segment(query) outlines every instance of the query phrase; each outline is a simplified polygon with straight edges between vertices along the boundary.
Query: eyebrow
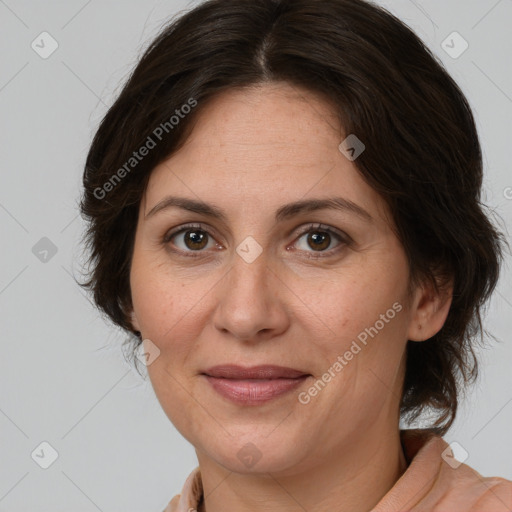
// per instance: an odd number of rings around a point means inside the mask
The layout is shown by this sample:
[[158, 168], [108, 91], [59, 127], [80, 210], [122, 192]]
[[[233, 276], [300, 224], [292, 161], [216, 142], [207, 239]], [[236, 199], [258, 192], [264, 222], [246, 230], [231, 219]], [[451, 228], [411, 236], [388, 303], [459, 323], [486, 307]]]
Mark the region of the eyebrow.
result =
[[[287, 204], [281, 207], [276, 211], [275, 218], [276, 222], [281, 222], [294, 216], [300, 213], [311, 212], [326, 209], [342, 211], [351, 213], [368, 222], [373, 222], [372, 216], [360, 206], [350, 200], [340, 197], [332, 197], [330, 198], [317, 198], [302, 200]], [[145, 215], [145, 220], [153, 216], [157, 213], [172, 207], [177, 207], [189, 211], [214, 218], [227, 224], [227, 215], [222, 209], [214, 205], [198, 200], [174, 196], [167, 196], [159, 202]]]

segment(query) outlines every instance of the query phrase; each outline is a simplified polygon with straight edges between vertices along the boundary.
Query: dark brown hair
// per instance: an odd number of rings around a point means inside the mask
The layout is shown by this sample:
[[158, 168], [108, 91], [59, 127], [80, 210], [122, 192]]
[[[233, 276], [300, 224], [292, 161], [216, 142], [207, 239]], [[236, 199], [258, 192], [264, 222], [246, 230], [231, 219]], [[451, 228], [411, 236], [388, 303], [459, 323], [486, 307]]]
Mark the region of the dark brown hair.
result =
[[[331, 103], [347, 134], [355, 134], [367, 147], [354, 163], [365, 181], [386, 200], [409, 262], [411, 287], [427, 278], [436, 289], [453, 277], [453, 301], [443, 328], [425, 343], [408, 342], [405, 379], [401, 407], [402, 417], [411, 421], [426, 409], [437, 412], [431, 428], [442, 435], [453, 422], [457, 410], [458, 394], [477, 376], [477, 363], [473, 348], [477, 335], [482, 336], [481, 310], [497, 284], [502, 256], [502, 234], [490, 223], [480, 199], [482, 180], [482, 155], [473, 116], [464, 94], [432, 53], [408, 27], [383, 8], [362, 0], [209, 0], [168, 23], [146, 49], [118, 97], [101, 122], [88, 153], [83, 178], [84, 193], [79, 207], [88, 227], [83, 239], [89, 252], [89, 278], [81, 285], [93, 292], [95, 303], [114, 323], [131, 334], [130, 343], [135, 350], [141, 342], [140, 333], [133, 330], [129, 316], [132, 307], [129, 276], [139, 205], [152, 169], [182, 145], [206, 102], [225, 89], [283, 81], [321, 96]], [[139, 147], [150, 147], [149, 138], [155, 143], [142, 159], [131, 160]]]

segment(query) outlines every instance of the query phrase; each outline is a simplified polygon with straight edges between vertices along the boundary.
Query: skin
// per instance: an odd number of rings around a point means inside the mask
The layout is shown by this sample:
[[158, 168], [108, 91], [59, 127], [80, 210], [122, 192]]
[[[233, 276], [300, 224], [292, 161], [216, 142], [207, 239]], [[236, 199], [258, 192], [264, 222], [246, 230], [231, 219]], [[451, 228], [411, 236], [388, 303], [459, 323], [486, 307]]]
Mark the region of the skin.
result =
[[[452, 292], [439, 296], [426, 286], [418, 286], [410, 298], [407, 294], [409, 270], [403, 249], [391, 228], [392, 222], [385, 201], [363, 181], [356, 168], [337, 148], [345, 136], [330, 104], [313, 94], [284, 83], [272, 83], [247, 89], [226, 91], [205, 105], [185, 146], [153, 170], [141, 203], [130, 276], [133, 304], [132, 325], [160, 349], [160, 354], [147, 368], [159, 402], [172, 423], [195, 448], [206, 494], [202, 509], [210, 512], [371, 510], [406, 469], [399, 438], [399, 404], [404, 372], [404, 353], [407, 340], [424, 341], [439, 331], [447, 317]], [[258, 406], [235, 405], [215, 392], [200, 373], [211, 366], [226, 363], [245, 365], [276, 364], [299, 369], [312, 375], [297, 390]], [[308, 390], [350, 346], [364, 329], [374, 325], [397, 302], [403, 307], [307, 405], [298, 401], [298, 394]], [[300, 213], [277, 223], [273, 213], [283, 205], [297, 200], [335, 196], [346, 198], [368, 211], [373, 220], [369, 222], [349, 212], [326, 209]], [[169, 194], [214, 204], [225, 211], [226, 222], [174, 206], [145, 218], [146, 214]], [[198, 247], [185, 231], [164, 242], [166, 233], [187, 223], [200, 224], [208, 239]], [[261, 247], [262, 253], [249, 264], [235, 249], [250, 235]], [[236, 456], [248, 442], [253, 444], [262, 458], [250, 468]], [[326, 226], [335, 231], [319, 249], [307, 234], [310, 223], [323, 223], [310, 231], [325, 235]], [[336, 237], [336, 232], [351, 237], [348, 243]]]

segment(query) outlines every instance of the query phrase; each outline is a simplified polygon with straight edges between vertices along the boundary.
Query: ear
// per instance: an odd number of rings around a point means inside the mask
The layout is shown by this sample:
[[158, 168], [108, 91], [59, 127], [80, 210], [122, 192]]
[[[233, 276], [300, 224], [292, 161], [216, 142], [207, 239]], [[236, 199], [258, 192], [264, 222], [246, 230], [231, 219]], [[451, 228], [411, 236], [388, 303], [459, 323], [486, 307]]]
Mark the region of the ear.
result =
[[438, 285], [438, 292], [429, 281], [417, 288], [411, 306], [411, 318], [409, 326], [408, 335], [408, 340], [421, 342], [427, 340], [439, 332], [443, 326], [448, 315], [452, 300], [453, 292], [453, 278], [447, 283]]

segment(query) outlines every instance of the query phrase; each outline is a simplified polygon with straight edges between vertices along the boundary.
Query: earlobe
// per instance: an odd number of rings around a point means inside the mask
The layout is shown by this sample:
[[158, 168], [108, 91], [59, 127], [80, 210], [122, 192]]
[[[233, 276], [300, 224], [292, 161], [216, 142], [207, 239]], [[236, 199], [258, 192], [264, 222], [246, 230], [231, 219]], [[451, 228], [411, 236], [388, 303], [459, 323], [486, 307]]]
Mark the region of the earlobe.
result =
[[453, 291], [453, 285], [451, 281], [449, 284], [439, 288], [438, 293], [430, 286], [420, 289], [416, 299], [413, 304], [414, 308], [411, 313], [411, 317], [408, 334], [408, 340], [420, 342], [428, 340], [440, 331], [444, 324], [448, 315], [452, 301]]

